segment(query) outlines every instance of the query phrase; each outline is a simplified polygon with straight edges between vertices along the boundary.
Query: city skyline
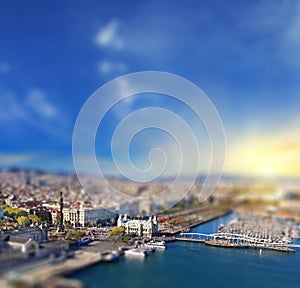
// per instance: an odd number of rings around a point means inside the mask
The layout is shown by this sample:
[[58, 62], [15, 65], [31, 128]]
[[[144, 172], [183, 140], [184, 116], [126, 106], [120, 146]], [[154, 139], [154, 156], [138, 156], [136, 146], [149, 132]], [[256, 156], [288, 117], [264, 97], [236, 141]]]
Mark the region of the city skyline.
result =
[[[227, 139], [224, 173], [264, 176], [300, 176], [300, 146], [299, 90], [300, 60], [298, 51], [300, 47], [300, 4], [295, 1], [255, 1], [246, 4], [231, 0], [225, 4], [218, 1], [162, 2], [105, 2], [91, 1], [82, 7], [79, 1], [43, 3], [36, 1], [2, 3], [0, 11], [0, 128], [2, 132], [0, 143], [0, 168], [12, 166], [74, 172], [72, 160], [72, 134], [75, 121], [82, 106], [92, 93], [106, 83], [121, 75], [146, 70], [164, 71], [182, 76], [199, 86], [213, 102], [222, 119]], [[187, 112], [176, 103], [171, 103], [159, 96], [151, 94], [122, 103], [104, 119], [103, 128], [96, 143], [101, 142], [96, 152], [99, 160], [108, 174], [112, 174], [110, 149], [110, 140], [114, 127], [126, 114], [149, 105], [168, 107], [184, 116], [193, 123]], [[133, 143], [132, 156], [139, 164], [144, 165], [144, 155], [153, 146], [149, 135], [142, 135], [139, 143]], [[165, 136], [150, 131], [161, 147], [169, 147], [170, 143]], [[208, 145], [204, 140], [202, 154]]]

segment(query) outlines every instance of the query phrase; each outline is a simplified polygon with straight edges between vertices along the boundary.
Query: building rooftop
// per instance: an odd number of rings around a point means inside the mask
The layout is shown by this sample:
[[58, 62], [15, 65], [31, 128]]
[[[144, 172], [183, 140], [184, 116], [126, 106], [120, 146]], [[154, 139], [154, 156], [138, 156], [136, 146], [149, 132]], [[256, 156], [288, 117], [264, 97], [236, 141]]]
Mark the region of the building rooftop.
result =
[[22, 244], [26, 244], [29, 240], [30, 242], [30, 239], [16, 236], [11, 235], [10, 237], [9, 235], [9, 239], [8, 241], [10, 242]]

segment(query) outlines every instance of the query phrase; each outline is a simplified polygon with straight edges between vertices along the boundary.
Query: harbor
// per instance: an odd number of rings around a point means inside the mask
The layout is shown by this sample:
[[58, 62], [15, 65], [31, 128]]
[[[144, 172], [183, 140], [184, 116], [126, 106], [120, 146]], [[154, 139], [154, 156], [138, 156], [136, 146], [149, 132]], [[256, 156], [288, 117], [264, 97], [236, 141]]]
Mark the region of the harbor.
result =
[[[270, 281], [276, 281], [272, 287], [281, 287], [285, 285], [288, 287], [298, 287], [292, 285], [300, 280], [297, 265], [300, 261], [300, 253], [278, 253], [265, 249], [260, 252], [260, 248], [246, 249], [223, 249], [216, 246], [201, 244], [206, 239], [200, 239], [197, 241], [180, 241], [176, 236], [176, 241], [166, 242], [167, 250], [161, 254], [158, 250], [147, 257], [122, 257], [118, 263], [111, 265], [95, 265], [88, 269], [82, 270], [71, 276], [83, 282], [87, 288], [96, 288], [99, 282], [104, 287], [142, 287], [149, 288], [154, 286], [179, 287], [186, 285], [192, 286], [198, 283], [205, 287], [221, 287], [225, 286], [236, 287], [260, 287], [267, 286]], [[239, 215], [232, 214], [219, 218], [196, 227], [189, 233], [197, 233], [200, 231], [210, 234], [217, 231], [220, 224], [227, 225]], [[289, 267], [289, 274], [285, 273], [287, 267]], [[249, 277], [254, 274], [256, 277]]]
[[300, 248], [300, 245], [293, 243], [292, 239], [298, 239], [298, 228], [295, 220], [263, 215], [245, 214], [233, 219], [226, 225], [220, 224], [216, 233], [183, 232], [176, 236], [176, 240], [180, 241], [204, 243], [205, 244], [211, 246], [227, 248], [250, 248], [283, 252], [295, 252], [297, 251], [291, 248]]
[[[84, 287], [81, 282], [73, 279], [74, 275], [80, 274], [99, 266], [106, 267], [105, 262], [113, 262], [118, 261], [122, 266], [129, 261], [141, 261], [146, 258], [152, 258], [163, 257], [169, 253], [169, 247], [184, 249], [182, 245], [189, 244], [201, 251], [205, 248], [237, 248], [234, 250], [256, 250], [261, 254], [268, 251], [295, 253], [297, 251], [291, 248], [299, 248], [300, 245], [293, 243], [292, 238], [296, 236], [297, 223], [291, 220], [285, 221], [279, 218], [251, 215], [241, 215], [224, 213], [219, 217], [214, 217], [211, 221], [207, 221], [193, 228], [189, 231], [179, 233], [175, 236], [168, 236], [155, 237], [152, 239], [145, 239], [137, 240], [131, 244], [110, 240], [94, 241], [83, 247], [68, 254], [66, 258], [52, 260], [48, 259], [43, 262], [39, 266], [23, 268], [15, 271], [15, 273], [5, 275], [5, 281], [1, 283], [4, 288], [7, 282], [20, 281], [34, 285], [34, 283], [43, 283], [46, 285], [50, 279], [59, 283], [66, 283], [67, 287], [79, 288]], [[207, 225], [209, 228], [207, 232]]]

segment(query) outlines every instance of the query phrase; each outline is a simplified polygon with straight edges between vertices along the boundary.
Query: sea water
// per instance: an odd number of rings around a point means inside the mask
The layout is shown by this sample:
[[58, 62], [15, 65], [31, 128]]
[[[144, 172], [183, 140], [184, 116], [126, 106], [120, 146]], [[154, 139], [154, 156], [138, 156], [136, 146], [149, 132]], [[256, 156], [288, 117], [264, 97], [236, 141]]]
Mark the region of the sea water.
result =
[[[144, 259], [129, 259], [125, 258], [115, 263], [100, 264], [76, 273], [72, 277], [81, 280], [88, 287], [93, 288], [104, 287], [108, 288], [119, 287], [141, 288], [166, 287], [174, 288], [207, 287], [300, 287], [300, 250], [295, 253], [286, 253], [270, 251], [264, 251], [262, 255], [256, 249], [233, 249], [213, 247], [198, 243], [180, 242], [167, 243], [167, 251], [156, 251]], [[211, 233], [216, 231], [219, 224], [225, 224], [236, 215], [231, 214], [194, 228], [193, 232]]]

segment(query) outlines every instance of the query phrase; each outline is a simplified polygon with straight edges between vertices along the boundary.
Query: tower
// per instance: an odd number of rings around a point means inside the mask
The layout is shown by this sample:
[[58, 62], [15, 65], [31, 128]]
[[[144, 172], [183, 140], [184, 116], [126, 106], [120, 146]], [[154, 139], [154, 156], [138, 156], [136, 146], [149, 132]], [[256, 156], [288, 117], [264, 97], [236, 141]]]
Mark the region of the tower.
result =
[[60, 193], [60, 221], [59, 225], [58, 232], [64, 232], [63, 217], [63, 196], [61, 191]]

